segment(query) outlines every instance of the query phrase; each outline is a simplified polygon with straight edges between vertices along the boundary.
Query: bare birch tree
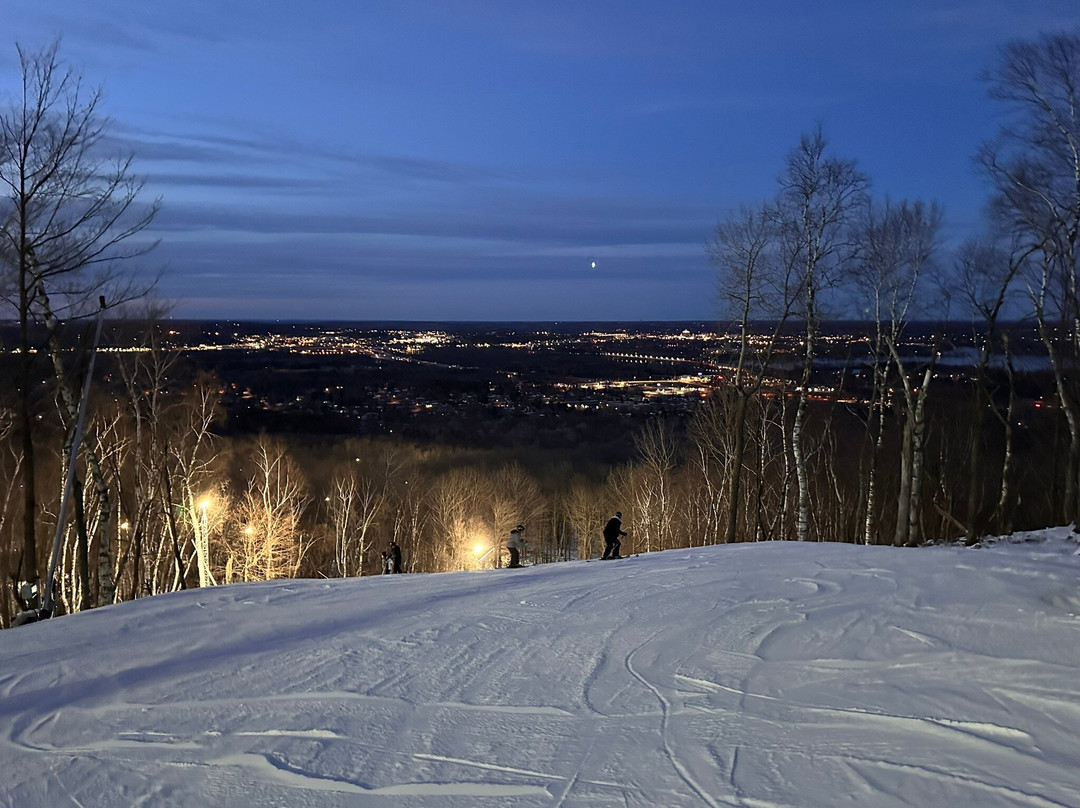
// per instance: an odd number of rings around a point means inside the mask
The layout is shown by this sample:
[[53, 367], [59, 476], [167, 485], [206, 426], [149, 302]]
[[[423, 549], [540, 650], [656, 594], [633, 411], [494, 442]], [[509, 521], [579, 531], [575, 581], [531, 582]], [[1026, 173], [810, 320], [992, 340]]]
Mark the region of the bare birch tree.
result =
[[60, 63], [58, 42], [35, 52], [18, 47], [22, 81], [13, 97], [0, 110], [0, 185], [5, 193], [0, 202], [0, 262], [5, 278], [6, 301], [14, 308], [19, 330], [18, 407], [23, 456], [22, 471], [24, 524], [20, 574], [26, 581], [37, 578], [36, 496], [33, 394], [34, 359], [30, 326], [41, 314], [39, 305], [45, 294], [52, 296], [55, 314], [60, 317], [79, 313], [86, 301], [104, 294], [112, 305], [138, 294], [130, 275], [119, 273], [117, 262], [144, 254], [152, 245], [135, 238], [150, 225], [158, 205], [139, 206], [142, 183], [133, 175], [131, 156], [109, 161], [102, 152], [108, 121], [99, 115], [100, 91], [86, 89], [79, 74]]
[[[430, 501], [431, 526], [435, 534], [428, 548], [433, 571], [445, 571], [468, 568], [475, 559], [470, 557], [478, 543], [478, 533], [489, 531], [482, 516], [484, 492], [488, 490], [488, 484], [484, 477], [477, 469], [469, 467], [452, 468], [438, 477], [432, 485]], [[490, 540], [496, 537], [483, 536]]]
[[[751, 402], [766, 381], [781, 333], [795, 304], [800, 278], [792, 275], [793, 264], [779, 259], [778, 248], [780, 218], [775, 210], [767, 206], [756, 210], [744, 209], [718, 224], [714, 237], [708, 248], [710, 258], [718, 271], [720, 304], [738, 334], [738, 353], [728, 386], [734, 397], [730, 428], [730, 454], [727, 465], [729, 483], [722, 541], [729, 543], [736, 540], [747, 439], [747, 414]], [[695, 421], [694, 431], [703, 461], [716, 456], [716, 435], [710, 436], [710, 425], [716, 426], [716, 414], [705, 413]], [[767, 321], [765, 334], [757, 335], [754, 320]]]
[[373, 462], [364, 463], [362, 458], [356, 457], [354, 461], [343, 464], [333, 479], [328, 497], [330, 524], [335, 543], [335, 572], [342, 577], [363, 574], [367, 554], [373, 547], [373, 527], [385, 508], [390, 475], [384, 458], [378, 458]]
[[639, 521], [639, 532], [644, 540], [644, 551], [671, 549], [675, 545], [674, 538], [677, 501], [674, 489], [674, 479], [678, 459], [677, 446], [670, 427], [663, 420], [650, 420], [635, 437], [635, 451], [637, 459], [634, 469], [634, 512]]
[[[7, 536], [8, 530], [9, 516], [11, 512], [12, 496], [16, 487], [15, 482], [19, 475], [19, 467], [22, 457], [11, 439], [14, 432], [15, 422], [15, 412], [5, 407], [0, 409], [0, 536]], [[6, 541], [0, 544], [0, 581], [9, 582], [14, 586], [18, 584], [18, 574], [12, 567], [13, 558], [10, 545]], [[8, 597], [0, 597], [0, 627], [8, 627], [12, 616], [10, 612], [10, 603]]]
[[803, 362], [791, 438], [791, 444], [798, 490], [796, 540], [806, 540], [809, 526], [810, 494], [806, 453], [803, 436], [825, 296], [840, 279], [840, 270], [857, 251], [853, 228], [857, 213], [865, 203], [869, 181], [851, 162], [827, 155], [827, 143], [820, 128], [801, 138], [800, 144], [789, 153], [779, 180], [778, 222], [783, 240], [783, 260], [798, 270], [799, 314], [804, 321]]
[[876, 459], [881, 445], [884, 412], [888, 404], [889, 366], [896, 368], [904, 394], [899, 514], [893, 541], [902, 544], [911, 540], [908, 524], [912, 507], [919, 499], [917, 472], [921, 467], [923, 423], [921, 419], [932, 371], [925, 375], [926, 383], [914, 385], [908, 377], [911, 361], [901, 353], [900, 343], [915, 310], [926, 313], [927, 297], [923, 292], [934, 253], [943, 214], [939, 206], [913, 202], [886, 202], [868, 206], [861, 234], [864, 249], [856, 266], [855, 284], [873, 317], [875, 328], [870, 348], [873, 374], [871, 401], [868, 414], [869, 460], [864, 479], [866, 510], [863, 522], [863, 542], [869, 544], [875, 541], [878, 505]]
[[261, 434], [252, 446], [249, 457], [252, 467], [246, 489], [240, 499], [237, 524], [225, 540], [226, 564], [226, 580], [254, 581], [296, 576], [311, 540], [304, 530], [303, 518], [309, 499], [303, 474], [282, 441]]
[[1069, 431], [1069, 450], [1065, 473], [1065, 516], [1080, 532], [1080, 391], [1074, 383], [1080, 351], [1080, 194], [1080, 31], [1041, 35], [1031, 41], [1016, 41], [1003, 46], [996, 64], [986, 75], [990, 96], [1004, 103], [1009, 116], [996, 139], [983, 147], [978, 158], [994, 186], [994, 208], [998, 221], [1020, 245], [1038, 255], [1027, 283], [1041, 338], [1050, 358], [1057, 392]]
[[[495, 566], [502, 566], [502, 553], [506, 538], [511, 528], [520, 523], [528, 525], [543, 513], [545, 504], [538, 485], [518, 462], [501, 465], [490, 477], [486, 509], [490, 517], [493, 544], [495, 548]], [[534, 529], [527, 534], [536, 539], [538, 532]]]
[[565, 498], [564, 505], [571, 530], [577, 539], [577, 553], [579, 558], [599, 557], [605, 547], [600, 533], [610, 514], [608, 504], [602, 495], [601, 487], [590, 484], [579, 476], [572, 480]]
[[420, 473], [418, 460], [412, 452], [406, 453], [388, 449], [383, 456], [386, 472], [387, 485], [386, 490], [387, 497], [386, 510], [390, 524], [389, 535], [403, 549], [403, 565], [408, 572], [429, 568], [424, 565], [432, 556], [431, 541], [427, 541], [430, 517], [427, 505], [431, 492], [424, 475]]
[[[1017, 277], [1022, 271], [1031, 254], [1030, 249], [1010, 250], [994, 244], [986, 244], [972, 241], [964, 245], [957, 257], [957, 279], [971, 318], [973, 338], [977, 351], [972, 389], [971, 441], [968, 462], [967, 518], [965, 524], [965, 543], [970, 546], [977, 541], [980, 528], [982, 445], [986, 410], [992, 411], [1002, 423], [1005, 439], [1001, 468], [1001, 481], [994, 514], [1002, 514], [1008, 503], [1008, 491], [1012, 458], [1012, 412], [1016, 404], [1007, 334], [1000, 329], [999, 322]], [[1006, 413], [1000, 412], [990, 389], [989, 370], [995, 349], [1000, 347], [1006, 355], [1009, 387]]]

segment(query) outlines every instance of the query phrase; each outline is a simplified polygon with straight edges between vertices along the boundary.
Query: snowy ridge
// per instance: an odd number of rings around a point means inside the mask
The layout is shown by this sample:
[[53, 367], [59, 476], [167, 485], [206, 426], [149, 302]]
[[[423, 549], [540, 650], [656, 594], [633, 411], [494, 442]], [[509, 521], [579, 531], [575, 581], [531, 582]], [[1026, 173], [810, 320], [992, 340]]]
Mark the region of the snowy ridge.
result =
[[756, 808], [787, 806], [1080, 806], [1080, 555], [1064, 529], [976, 550], [945, 547], [918, 550], [822, 544], [739, 545], [672, 551], [605, 564], [561, 563], [522, 570], [236, 585], [156, 597], [0, 633], [0, 805], [33, 808], [115, 806], [744, 806]]

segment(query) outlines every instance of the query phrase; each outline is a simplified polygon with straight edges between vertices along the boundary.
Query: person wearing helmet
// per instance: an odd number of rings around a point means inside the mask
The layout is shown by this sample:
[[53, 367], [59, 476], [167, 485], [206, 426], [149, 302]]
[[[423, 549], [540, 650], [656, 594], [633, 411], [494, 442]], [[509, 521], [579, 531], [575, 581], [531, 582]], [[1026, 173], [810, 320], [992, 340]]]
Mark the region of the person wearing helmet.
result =
[[626, 535], [626, 532], [621, 529], [621, 522], [622, 516], [621, 512], [616, 511], [613, 517], [608, 521], [603, 530], [603, 535], [605, 542], [605, 547], [602, 559], [606, 560], [610, 559], [621, 558], [620, 551], [621, 544], [620, 537]]
[[519, 568], [522, 566], [520, 562], [520, 550], [526, 543], [522, 536], [525, 529], [523, 525], [519, 524], [511, 531], [506, 543], [510, 558], [507, 568]]

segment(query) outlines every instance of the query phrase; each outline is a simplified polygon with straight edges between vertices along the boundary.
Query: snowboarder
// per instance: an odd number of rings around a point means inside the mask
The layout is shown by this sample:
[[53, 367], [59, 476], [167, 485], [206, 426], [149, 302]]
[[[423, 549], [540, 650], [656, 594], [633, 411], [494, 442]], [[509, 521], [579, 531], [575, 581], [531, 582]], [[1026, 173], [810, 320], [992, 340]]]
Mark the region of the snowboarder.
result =
[[521, 568], [519, 550], [527, 543], [522, 537], [525, 528], [523, 525], [519, 524], [511, 531], [506, 543], [510, 558], [507, 568]]
[[608, 521], [603, 530], [603, 535], [605, 542], [605, 548], [602, 557], [604, 560], [621, 558], [620, 551], [621, 544], [620, 537], [627, 535], [621, 528], [621, 520], [622, 516], [621, 512], [616, 511], [613, 517]]
[[400, 547], [392, 540], [389, 545], [388, 552], [390, 561], [389, 564], [391, 573], [398, 573], [402, 572], [402, 556]]

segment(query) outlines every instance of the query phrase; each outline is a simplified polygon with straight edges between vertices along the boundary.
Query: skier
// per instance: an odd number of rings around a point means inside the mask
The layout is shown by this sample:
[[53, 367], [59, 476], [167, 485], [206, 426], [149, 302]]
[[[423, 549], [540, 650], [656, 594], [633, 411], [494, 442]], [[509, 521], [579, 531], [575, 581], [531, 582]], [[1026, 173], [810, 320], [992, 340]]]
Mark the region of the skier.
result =
[[527, 543], [522, 537], [525, 528], [520, 523], [511, 531], [506, 543], [510, 558], [507, 568], [521, 568], [519, 550]]
[[603, 530], [603, 535], [605, 542], [605, 548], [602, 557], [603, 560], [622, 558], [619, 552], [621, 545], [620, 536], [628, 535], [621, 528], [621, 520], [622, 516], [621, 512], [616, 511], [613, 517], [608, 521]]
[[402, 556], [400, 547], [392, 540], [389, 545], [388, 551], [389, 555], [389, 571], [392, 573], [398, 573], [402, 572]]
[[381, 551], [381, 570], [382, 574], [388, 574], [392, 572], [391, 565], [391, 559], [389, 553], [386, 551]]

